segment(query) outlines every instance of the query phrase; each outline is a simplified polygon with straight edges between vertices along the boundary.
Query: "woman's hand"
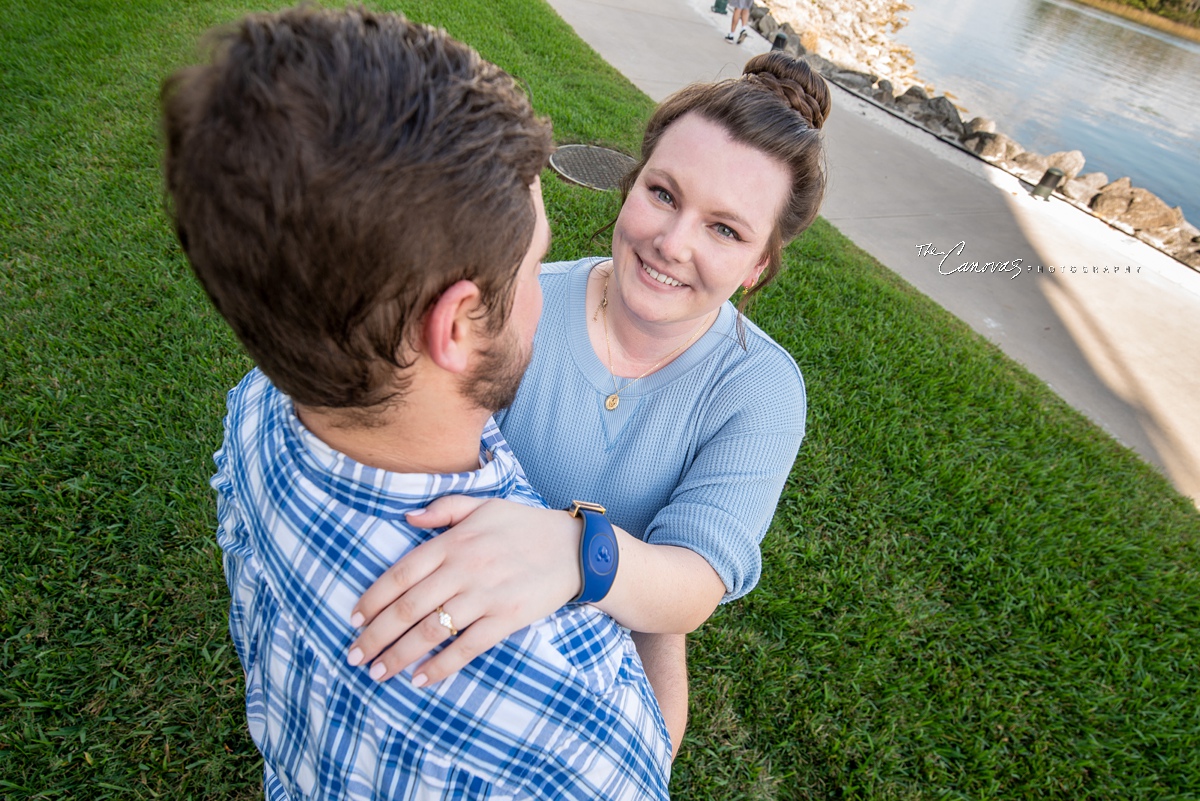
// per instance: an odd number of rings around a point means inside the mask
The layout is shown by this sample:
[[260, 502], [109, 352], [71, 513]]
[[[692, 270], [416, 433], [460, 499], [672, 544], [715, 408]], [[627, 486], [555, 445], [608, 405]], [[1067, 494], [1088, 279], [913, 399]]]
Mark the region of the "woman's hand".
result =
[[[450, 638], [445, 648], [422, 665], [412, 680], [415, 687], [436, 682], [452, 674], [509, 635], [559, 609], [579, 593], [581, 579], [577, 562], [582, 525], [566, 512], [533, 508], [500, 499], [485, 500], [454, 494], [437, 499], [424, 510], [407, 515], [410, 523], [423, 528], [453, 527], [411, 551], [389, 569], [363, 595], [352, 613], [351, 624], [364, 628], [352, 645], [347, 659], [353, 666], [374, 660], [369, 675], [378, 681], [388, 680]], [[452, 640], [450, 628], [439, 621], [439, 607], [449, 616], [450, 624], [459, 632]]]

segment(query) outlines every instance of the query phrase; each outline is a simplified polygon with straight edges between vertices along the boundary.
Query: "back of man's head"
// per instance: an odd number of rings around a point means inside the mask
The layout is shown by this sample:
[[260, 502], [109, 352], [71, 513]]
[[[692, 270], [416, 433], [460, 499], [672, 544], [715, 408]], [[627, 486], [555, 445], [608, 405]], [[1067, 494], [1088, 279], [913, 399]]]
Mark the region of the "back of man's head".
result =
[[532, 240], [536, 217], [529, 187], [547, 162], [551, 146], [549, 125], [533, 115], [529, 102], [511, 77], [441, 31], [413, 24], [396, 15], [305, 8], [249, 17], [217, 35], [212, 63], [179, 71], [165, 82], [162, 95], [166, 141], [166, 176], [179, 238], [200, 282], [257, 364], [280, 389], [305, 406], [347, 409], [378, 406], [401, 394], [423, 315], [446, 287], [466, 278], [479, 285], [490, 331], [498, 331], [509, 314], [514, 276]]

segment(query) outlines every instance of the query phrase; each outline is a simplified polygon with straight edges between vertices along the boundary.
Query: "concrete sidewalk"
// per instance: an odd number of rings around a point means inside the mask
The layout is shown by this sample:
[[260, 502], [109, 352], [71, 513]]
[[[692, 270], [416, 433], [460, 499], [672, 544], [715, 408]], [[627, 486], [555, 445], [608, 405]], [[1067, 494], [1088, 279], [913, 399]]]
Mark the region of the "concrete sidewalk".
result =
[[[1018, 179], [971, 156], [842, 89], [833, 86], [833, 112], [825, 128], [830, 180], [822, 215], [866, 251], [1005, 351], [1106, 431], [1164, 472], [1183, 493], [1200, 500], [1200, 274], [1057, 198], [1047, 202], [1032, 198]], [[737, 76], [748, 57], [771, 48], [755, 32], [739, 47], [724, 42], [730, 18], [710, 12], [711, 0], [549, 0], [552, 7], [605, 59], [657, 102], [689, 82]], [[962, 263], [1017, 262], [1019, 273], [957, 271]]]

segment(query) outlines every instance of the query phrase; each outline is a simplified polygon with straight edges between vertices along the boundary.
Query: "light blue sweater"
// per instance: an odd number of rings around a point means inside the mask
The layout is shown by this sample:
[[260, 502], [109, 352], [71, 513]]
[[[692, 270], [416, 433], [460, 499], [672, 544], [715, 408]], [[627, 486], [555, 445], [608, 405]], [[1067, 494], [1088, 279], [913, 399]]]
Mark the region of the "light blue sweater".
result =
[[621, 391], [618, 409], [607, 412], [603, 403], [613, 390], [613, 377], [591, 347], [586, 328], [586, 285], [589, 270], [603, 258], [543, 265], [544, 308], [535, 339], [534, 356], [512, 407], [495, 417], [533, 485], [552, 507], [564, 508], [575, 498], [605, 505], [613, 522], [648, 542], [683, 546], [703, 555], [725, 582], [727, 602], [752, 590], [761, 575], [760, 545], [804, 435], [806, 405], [803, 379], [792, 357], [749, 321], [745, 322], [747, 350], [737, 341], [735, 308], [727, 301], [710, 330], [666, 367]]

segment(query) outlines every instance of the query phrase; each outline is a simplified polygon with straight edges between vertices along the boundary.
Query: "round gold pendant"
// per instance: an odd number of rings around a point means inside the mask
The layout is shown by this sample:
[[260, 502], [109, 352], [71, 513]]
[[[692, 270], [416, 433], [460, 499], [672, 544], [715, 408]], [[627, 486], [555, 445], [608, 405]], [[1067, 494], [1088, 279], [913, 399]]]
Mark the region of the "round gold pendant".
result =
[[609, 411], [615, 410], [619, 404], [619, 398], [617, 394], [613, 394], [608, 396], [605, 402], [605, 408]]

